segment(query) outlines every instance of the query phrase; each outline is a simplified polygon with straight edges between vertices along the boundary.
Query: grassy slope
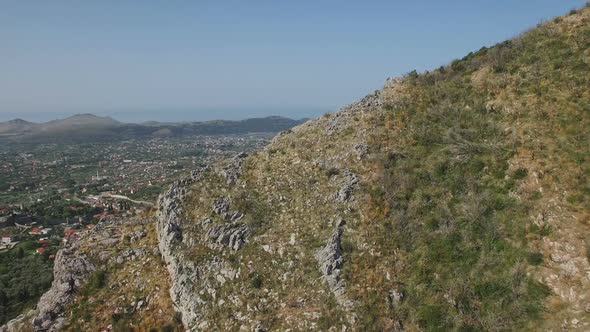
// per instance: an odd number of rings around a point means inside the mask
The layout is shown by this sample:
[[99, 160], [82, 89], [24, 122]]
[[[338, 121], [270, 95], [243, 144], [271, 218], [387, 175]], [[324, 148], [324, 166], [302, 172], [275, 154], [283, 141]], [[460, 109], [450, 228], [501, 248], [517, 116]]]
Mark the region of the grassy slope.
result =
[[[385, 89], [388, 98], [386, 123], [391, 122], [394, 128], [403, 127], [397, 136], [389, 133], [374, 135], [375, 144], [390, 145], [403, 152], [406, 158], [386, 158], [381, 165], [381, 179], [370, 196], [376, 211], [386, 205], [382, 224], [374, 226], [376, 234], [391, 234], [381, 246], [401, 251], [400, 277], [408, 293], [408, 300], [395, 312], [412, 325], [431, 328], [512, 329], [539, 323], [543, 297], [551, 291], [556, 293], [547, 307], [550, 327], [561, 326], [563, 319], [588, 321], [582, 296], [588, 293], [586, 239], [588, 232], [590, 196], [588, 176], [590, 172], [590, 134], [587, 129], [590, 124], [590, 7], [567, 16], [550, 21], [510, 41], [479, 51], [436, 71], [419, 75], [409, 74], [402, 84]], [[567, 254], [575, 268], [564, 266], [550, 255], [560, 252], [549, 242], [568, 249]], [[536, 272], [535, 278], [524, 277], [529, 270]], [[560, 295], [571, 290], [577, 295], [572, 297]], [[535, 279], [542, 281], [551, 287], [538, 283]]]
[[[590, 8], [547, 22], [515, 39], [475, 53], [435, 71], [420, 74], [412, 73], [388, 85], [379, 93], [385, 101], [384, 107], [365, 107], [359, 111], [331, 114], [299, 126], [247, 160], [242, 184], [228, 187], [214, 171], [194, 187], [189, 201], [187, 233], [200, 234], [199, 222], [210, 216], [214, 222], [224, 222], [210, 212], [214, 200], [225, 195], [232, 197], [233, 207], [246, 213], [246, 221], [256, 228], [256, 236], [240, 252], [217, 252], [201, 244], [184, 249], [193, 261], [203, 263], [218, 255], [242, 272], [237, 280], [219, 284], [214, 300], [203, 294], [205, 318], [220, 328], [233, 329], [255, 320], [272, 329], [291, 328], [305, 330], [353, 325], [360, 330], [389, 330], [399, 322], [408, 330], [506, 330], [559, 327], [564, 323], [582, 328], [589, 319], [582, 296], [588, 293], [587, 252], [590, 194], [589, 124], [590, 100]], [[356, 303], [351, 314], [340, 309], [320, 278], [313, 255], [326, 241], [338, 216], [347, 219], [344, 242], [347, 296]], [[333, 197], [341, 185], [346, 168], [360, 175], [361, 184], [352, 203], [336, 203]], [[402, 304], [388, 300], [391, 289], [405, 294]], [[354, 147], [368, 142], [368, 155], [359, 159]], [[249, 319], [238, 323], [235, 318], [238, 314]]]

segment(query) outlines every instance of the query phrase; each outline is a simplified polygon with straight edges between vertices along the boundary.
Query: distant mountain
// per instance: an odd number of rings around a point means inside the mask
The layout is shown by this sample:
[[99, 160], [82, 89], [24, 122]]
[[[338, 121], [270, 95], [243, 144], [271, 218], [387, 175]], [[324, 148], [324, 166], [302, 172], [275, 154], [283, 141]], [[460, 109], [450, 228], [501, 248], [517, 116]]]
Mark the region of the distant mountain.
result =
[[0, 123], [0, 135], [8, 135], [21, 133], [26, 132], [30, 130], [36, 126], [36, 124], [20, 119], [14, 119], [9, 121]]
[[67, 118], [55, 120], [43, 123], [33, 123], [20, 119], [16, 119], [0, 123], [0, 142], [27, 143], [33, 143], [48, 142], [52, 143], [65, 142], [92, 142], [131, 139], [142, 139], [154, 137], [178, 137], [192, 135], [242, 134], [252, 132], [279, 132], [290, 128], [303, 122], [305, 120], [295, 120], [283, 117], [273, 116], [262, 118], [255, 118], [237, 121], [219, 120], [204, 122], [165, 123], [161, 122], [151, 121], [140, 124], [121, 123], [109, 117], [102, 117], [91, 114], [77, 114]]
[[55, 120], [48, 122], [44, 124], [45, 127], [50, 126], [50, 127], [55, 126], [61, 127], [62, 126], [117, 126], [121, 124], [121, 123], [109, 117], [102, 117], [86, 113], [88, 114], [77, 114], [67, 118], [59, 120]]

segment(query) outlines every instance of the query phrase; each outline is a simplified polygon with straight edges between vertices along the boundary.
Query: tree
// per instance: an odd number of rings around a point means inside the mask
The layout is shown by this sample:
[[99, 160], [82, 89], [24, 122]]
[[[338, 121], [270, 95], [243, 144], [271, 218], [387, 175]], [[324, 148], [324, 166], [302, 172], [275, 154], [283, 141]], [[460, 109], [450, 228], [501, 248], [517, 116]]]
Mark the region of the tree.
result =
[[0, 289], [0, 306], [4, 306], [7, 302], [8, 298], [4, 290]]
[[19, 259], [24, 257], [24, 251], [22, 247], [19, 247], [16, 251], [15, 255], [17, 259], [18, 257]]

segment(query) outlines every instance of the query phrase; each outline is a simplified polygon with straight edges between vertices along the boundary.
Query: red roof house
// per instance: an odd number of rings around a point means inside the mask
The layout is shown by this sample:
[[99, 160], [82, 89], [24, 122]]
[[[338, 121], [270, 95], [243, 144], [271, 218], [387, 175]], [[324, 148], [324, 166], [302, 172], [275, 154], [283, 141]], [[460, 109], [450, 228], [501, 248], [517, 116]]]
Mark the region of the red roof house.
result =
[[32, 228], [30, 232], [29, 233], [29, 234], [34, 235], [38, 235], [42, 234], [42, 233], [41, 229], [37, 228]]
[[74, 229], [65, 229], [64, 231], [64, 235], [66, 236], [70, 236], [76, 233], [76, 230]]

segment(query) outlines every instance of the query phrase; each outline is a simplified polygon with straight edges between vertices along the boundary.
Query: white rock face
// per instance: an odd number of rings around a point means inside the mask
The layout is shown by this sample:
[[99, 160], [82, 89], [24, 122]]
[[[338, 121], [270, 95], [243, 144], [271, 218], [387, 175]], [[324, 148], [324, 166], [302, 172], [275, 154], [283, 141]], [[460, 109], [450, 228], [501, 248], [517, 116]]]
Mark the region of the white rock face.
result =
[[193, 172], [190, 178], [174, 182], [168, 191], [159, 197], [159, 209], [157, 217], [157, 232], [160, 252], [164, 261], [167, 265], [167, 269], [170, 275], [171, 283], [170, 295], [176, 310], [182, 314], [182, 322], [185, 327], [192, 326], [200, 317], [198, 306], [201, 301], [194, 286], [194, 281], [199, 279], [199, 272], [196, 266], [185, 260], [179, 251], [174, 248], [182, 243], [182, 223], [181, 216], [182, 212], [181, 203], [186, 191], [183, 186], [191, 183], [200, 179], [204, 170], [200, 172]]
[[[215, 299], [215, 283], [222, 284], [238, 276], [239, 272], [231, 268], [219, 257], [214, 257], [208, 261], [197, 265], [184, 257], [183, 249], [183, 227], [184, 223], [182, 203], [187, 193], [187, 186], [200, 180], [208, 169], [203, 169], [192, 172], [190, 177], [174, 182], [168, 191], [160, 196], [158, 204], [159, 209], [157, 215], [156, 225], [160, 252], [170, 275], [171, 284], [170, 295], [176, 310], [181, 313], [182, 322], [186, 329], [191, 331], [206, 329], [208, 323], [203, 320], [202, 306], [205, 302], [200, 296], [205, 289]], [[211, 244], [212, 249], [222, 250], [226, 249], [237, 250], [244, 244], [249, 233], [248, 227], [233, 218], [228, 218], [225, 224], [209, 224], [209, 222], [203, 224], [206, 228], [202, 236], [193, 240]], [[220, 214], [226, 213], [229, 208], [229, 201], [220, 200], [219, 204], [213, 205], [213, 210], [220, 208]]]
[[59, 251], [56, 256], [54, 268], [54, 279], [51, 289], [42, 296], [39, 301], [37, 307], [38, 313], [33, 320], [33, 326], [36, 331], [59, 331], [64, 321], [63, 315], [65, 306], [73, 299], [76, 291], [80, 288], [84, 280], [97, 268], [84, 256], [79, 254], [74, 245], [73, 247], [65, 248]]
[[345, 292], [345, 283], [341, 275], [341, 269], [344, 262], [341, 245], [341, 240], [345, 223], [344, 219], [340, 219], [337, 224], [330, 238], [324, 248], [320, 249], [315, 255], [319, 265], [319, 267], [324, 279], [340, 305], [346, 308], [350, 308], [352, 306], [352, 302], [347, 299]]
[[359, 179], [357, 175], [347, 170], [344, 174], [345, 177], [344, 182], [341, 188], [338, 192], [336, 196], [336, 200], [343, 203], [351, 200], [353, 191], [357, 185], [359, 181]]

